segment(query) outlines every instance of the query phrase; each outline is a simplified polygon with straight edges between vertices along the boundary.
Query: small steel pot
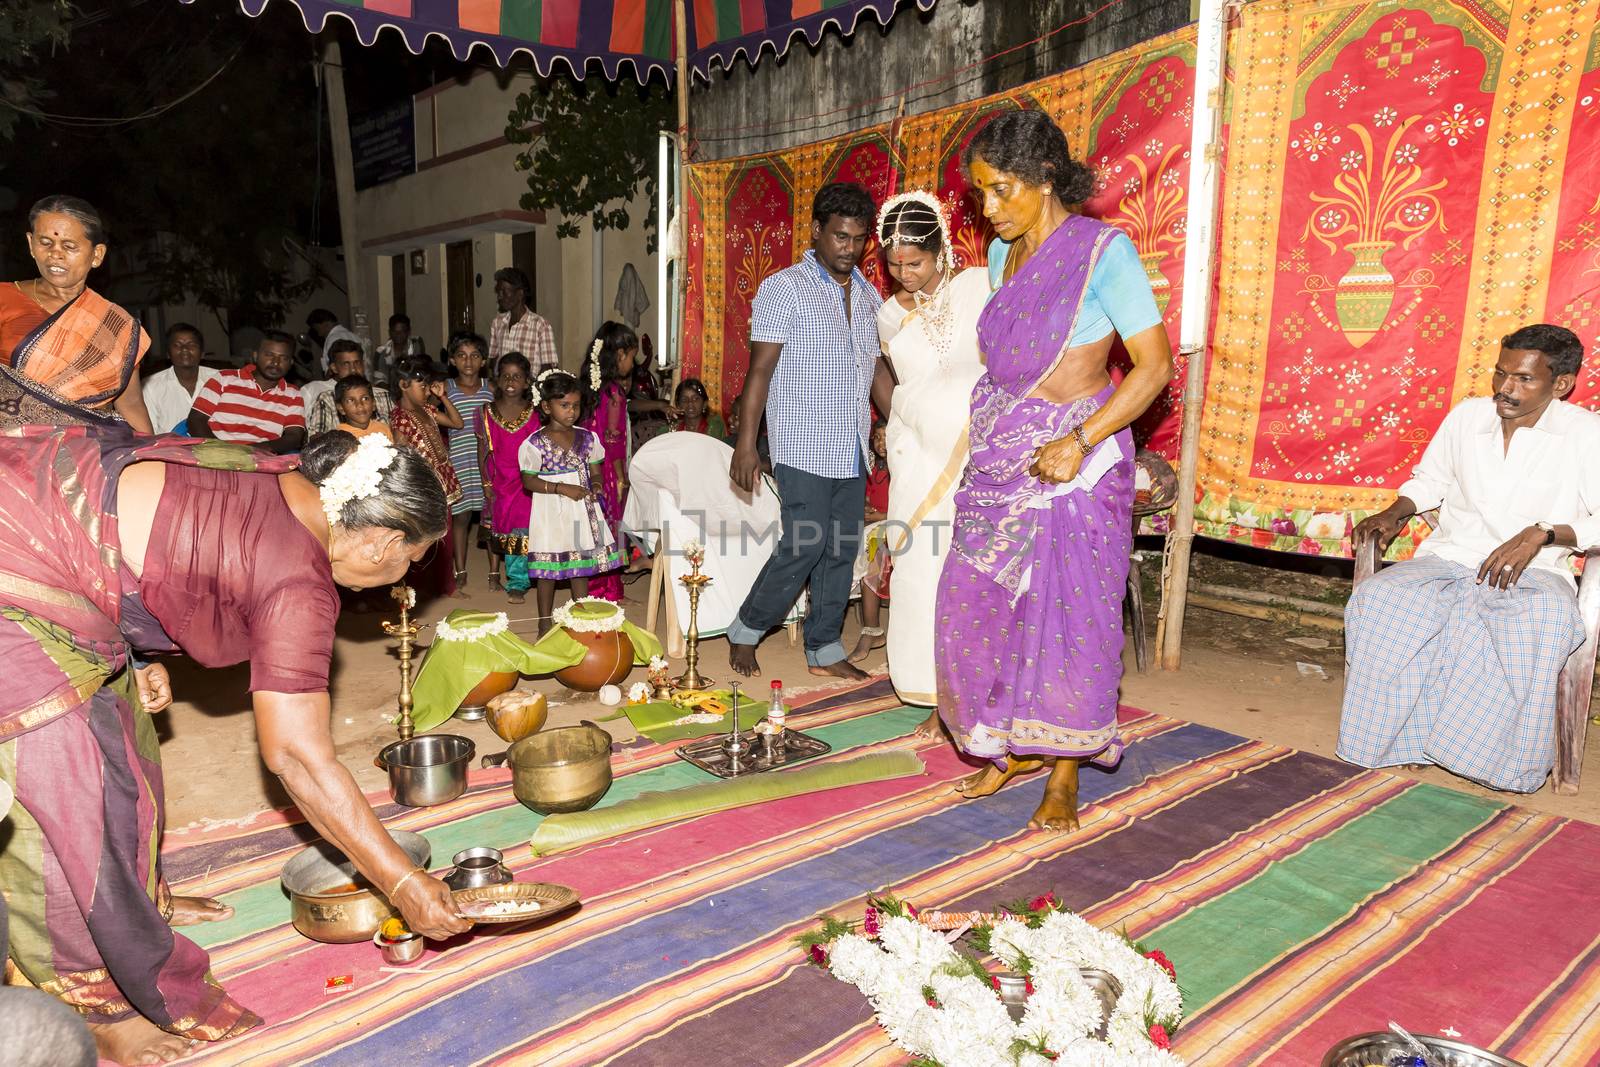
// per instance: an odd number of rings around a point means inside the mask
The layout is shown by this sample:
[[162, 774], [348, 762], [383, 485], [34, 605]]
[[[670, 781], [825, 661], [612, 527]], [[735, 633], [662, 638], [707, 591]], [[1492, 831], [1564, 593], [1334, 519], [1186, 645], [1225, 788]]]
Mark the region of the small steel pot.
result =
[[[375, 888], [361, 888], [345, 892], [331, 891], [348, 884], [361, 885], [353, 864], [328, 842], [320, 841], [299, 853], [286, 863], [281, 874], [282, 885], [289, 892], [292, 924], [301, 934], [315, 941], [340, 944], [360, 942], [371, 938], [385, 920], [399, 913]], [[429, 842], [420, 835], [405, 831], [391, 831], [391, 837], [418, 867], [426, 867], [431, 857]]]
[[420, 935], [411, 932], [404, 937], [392, 940], [384, 937], [381, 930], [373, 933], [373, 942], [380, 950], [381, 956], [385, 963], [391, 965], [408, 965], [419, 959], [425, 949], [425, 939]]
[[452, 891], [510, 883], [513, 879], [512, 873], [504, 866], [502, 851], [490, 847], [476, 847], [459, 852], [453, 857], [454, 869], [442, 879]]
[[413, 807], [442, 804], [458, 798], [465, 792], [467, 784], [467, 766], [475, 752], [474, 742], [466, 737], [447, 734], [428, 734], [389, 744], [377, 755], [375, 763], [389, 772], [391, 793], [397, 803]]

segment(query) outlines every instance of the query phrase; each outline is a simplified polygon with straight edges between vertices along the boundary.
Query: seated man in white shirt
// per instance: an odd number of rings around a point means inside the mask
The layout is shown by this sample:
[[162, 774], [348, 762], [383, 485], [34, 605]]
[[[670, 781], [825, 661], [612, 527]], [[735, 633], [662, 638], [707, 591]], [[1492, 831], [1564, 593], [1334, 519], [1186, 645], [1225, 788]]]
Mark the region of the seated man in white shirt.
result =
[[200, 365], [204, 350], [204, 341], [198, 327], [181, 322], [170, 327], [165, 334], [165, 353], [171, 366], [150, 376], [143, 384], [144, 397], [154, 433], [169, 433], [186, 423], [194, 398], [209, 380], [217, 376], [217, 371]]
[[1543, 324], [1524, 327], [1504, 338], [1492, 380], [1494, 396], [1464, 399], [1447, 416], [1393, 505], [1361, 522], [1353, 531], [1357, 546], [1374, 539], [1381, 551], [1416, 513], [1439, 508], [1437, 527], [1412, 560], [1389, 567], [1360, 584], [1346, 610], [1347, 679], [1337, 752], [1346, 761], [1369, 767], [1431, 762], [1493, 788], [1529, 793], [1540, 788], [1555, 760], [1555, 692], [1562, 665], [1584, 639], [1567, 555], [1600, 544], [1600, 416], [1559, 399], [1572, 390], [1584, 354], [1581, 340], [1564, 328]]

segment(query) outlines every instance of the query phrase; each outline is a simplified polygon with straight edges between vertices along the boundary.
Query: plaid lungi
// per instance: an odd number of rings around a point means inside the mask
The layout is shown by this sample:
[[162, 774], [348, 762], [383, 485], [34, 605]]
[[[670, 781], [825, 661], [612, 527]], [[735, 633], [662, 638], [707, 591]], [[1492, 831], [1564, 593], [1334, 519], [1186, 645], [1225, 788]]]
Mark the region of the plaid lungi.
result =
[[1474, 569], [1426, 555], [1388, 568], [1359, 585], [1345, 612], [1347, 675], [1337, 752], [1345, 760], [1366, 767], [1432, 762], [1465, 777], [1504, 791], [1532, 792], [1541, 787], [1554, 762], [1556, 685], [1563, 664], [1585, 638], [1573, 591], [1557, 574], [1529, 568], [1511, 590], [1502, 591], [1477, 582]]

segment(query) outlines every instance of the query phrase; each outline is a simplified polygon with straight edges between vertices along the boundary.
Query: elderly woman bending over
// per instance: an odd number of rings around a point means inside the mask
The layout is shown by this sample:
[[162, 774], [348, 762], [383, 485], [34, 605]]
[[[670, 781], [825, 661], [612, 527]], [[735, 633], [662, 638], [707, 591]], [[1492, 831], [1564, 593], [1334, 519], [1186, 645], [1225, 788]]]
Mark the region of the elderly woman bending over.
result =
[[[104, 1057], [126, 1064], [173, 1060], [193, 1044], [236, 1035], [261, 1021], [210, 978], [207, 953], [168, 926], [176, 904], [160, 876], [156, 853], [164, 798], [158, 748], [148, 713], [171, 701], [164, 667], [139, 667], [138, 653], [182, 650], [207, 668], [247, 661], [260, 751], [311, 825], [393, 901], [413, 929], [436, 938], [465, 930], [445, 886], [417, 869], [384, 830], [347, 769], [336, 760], [329, 724], [328, 672], [339, 602], [334, 583], [357, 589], [393, 583], [444, 534], [449, 515], [439, 481], [423, 457], [375, 435], [361, 440], [339, 431], [317, 438], [295, 461], [209, 440], [133, 437], [123, 426], [14, 427], [0, 437], [0, 659], [8, 666], [0, 700], [0, 778], [16, 789], [13, 830], [0, 853], [0, 885], [11, 902], [11, 956], [28, 980], [82, 1012]], [[0, 386], [17, 384], [0, 371]]]

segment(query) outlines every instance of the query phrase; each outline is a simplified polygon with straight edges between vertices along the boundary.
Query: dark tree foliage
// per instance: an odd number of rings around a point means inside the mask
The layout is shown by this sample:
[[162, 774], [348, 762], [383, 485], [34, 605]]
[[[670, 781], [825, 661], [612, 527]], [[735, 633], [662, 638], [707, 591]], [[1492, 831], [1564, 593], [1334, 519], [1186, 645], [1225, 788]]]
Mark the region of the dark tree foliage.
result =
[[[576, 237], [582, 230], [577, 220], [587, 217], [596, 230], [626, 230], [632, 221], [626, 205], [642, 183], [650, 203], [643, 223], [654, 231], [657, 151], [657, 134], [673, 125], [674, 97], [659, 85], [641, 87], [627, 80], [609, 85], [596, 75], [581, 83], [555, 76], [520, 94], [508, 119], [506, 136], [512, 143], [524, 146], [517, 156], [517, 167], [526, 174], [529, 191], [520, 198], [523, 209], [553, 211], [565, 216], [556, 229], [559, 237]], [[647, 248], [654, 252], [656, 239], [652, 233]]]

